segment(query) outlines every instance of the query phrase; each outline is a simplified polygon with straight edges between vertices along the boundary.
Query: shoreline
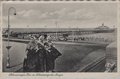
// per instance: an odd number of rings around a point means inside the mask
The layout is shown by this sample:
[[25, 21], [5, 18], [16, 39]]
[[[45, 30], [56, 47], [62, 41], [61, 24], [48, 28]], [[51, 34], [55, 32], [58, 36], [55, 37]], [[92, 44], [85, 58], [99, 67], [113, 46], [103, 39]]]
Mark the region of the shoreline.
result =
[[[110, 44], [95, 43], [83, 41], [79, 42], [67, 41], [53, 41], [53, 44], [62, 44], [75, 45], [83, 45], [87, 46], [85, 45], [90, 46], [105, 46], [105, 47]], [[9, 41], [12, 42], [26, 43], [25, 44], [29, 43], [30, 40], [22, 39], [10, 39]], [[2, 40], [4, 41], [8, 41], [8, 40], [7, 38], [3, 38]]]

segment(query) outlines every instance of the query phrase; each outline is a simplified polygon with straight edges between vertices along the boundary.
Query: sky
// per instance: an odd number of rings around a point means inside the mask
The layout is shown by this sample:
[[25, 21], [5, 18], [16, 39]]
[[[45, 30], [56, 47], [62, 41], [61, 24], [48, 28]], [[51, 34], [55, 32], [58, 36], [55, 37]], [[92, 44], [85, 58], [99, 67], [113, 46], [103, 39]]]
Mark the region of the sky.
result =
[[3, 3], [2, 8], [3, 23], [3, 27], [5, 27], [6, 29], [8, 22], [7, 24], [8, 18], [7, 20], [8, 14], [8, 10], [10, 7], [14, 7], [16, 10], [17, 14], [15, 17], [13, 14], [14, 12], [11, 8], [10, 13], [10, 27], [13, 28], [48, 28], [94, 28], [99, 26], [103, 23], [107, 26], [112, 27], [117, 25], [117, 7], [116, 3]]
[[1, 24], [1, 1], [0, 3], [0, 26]]

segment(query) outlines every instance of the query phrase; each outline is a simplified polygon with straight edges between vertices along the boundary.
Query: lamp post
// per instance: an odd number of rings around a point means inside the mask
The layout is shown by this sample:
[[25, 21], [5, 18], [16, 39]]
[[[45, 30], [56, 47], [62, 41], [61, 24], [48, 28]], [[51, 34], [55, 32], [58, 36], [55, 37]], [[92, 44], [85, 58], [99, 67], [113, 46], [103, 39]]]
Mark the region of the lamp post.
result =
[[10, 56], [9, 51], [12, 46], [9, 45], [10, 35], [10, 11], [13, 10], [15, 12], [12, 14], [16, 15], [16, 9], [14, 7], [10, 7], [8, 10], [8, 45], [6, 47], [8, 51], [7, 58], [7, 62], [6, 67], [9, 68], [10, 68]]

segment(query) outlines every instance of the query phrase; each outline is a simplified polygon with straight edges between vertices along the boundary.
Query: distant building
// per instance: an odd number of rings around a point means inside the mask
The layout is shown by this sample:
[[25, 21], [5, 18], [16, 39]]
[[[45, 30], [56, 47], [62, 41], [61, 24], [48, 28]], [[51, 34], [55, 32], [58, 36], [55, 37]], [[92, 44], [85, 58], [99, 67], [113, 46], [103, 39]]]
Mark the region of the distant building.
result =
[[103, 30], [109, 30], [110, 28], [109, 27], [104, 25], [104, 22], [102, 25], [96, 28], [96, 29]]

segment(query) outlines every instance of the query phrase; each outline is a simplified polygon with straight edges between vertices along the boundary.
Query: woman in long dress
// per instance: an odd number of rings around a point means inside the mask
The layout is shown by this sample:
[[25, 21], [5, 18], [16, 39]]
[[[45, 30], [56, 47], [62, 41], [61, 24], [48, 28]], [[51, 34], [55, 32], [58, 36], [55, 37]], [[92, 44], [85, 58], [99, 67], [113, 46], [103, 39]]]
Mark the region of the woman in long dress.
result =
[[35, 38], [36, 37], [31, 37], [31, 40], [28, 44], [26, 48], [26, 53], [27, 51], [26, 56], [26, 58], [24, 60], [23, 67], [23, 71], [26, 72], [35, 72], [36, 70], [36, 68], [38, 60], [38, 56], [36, 50], [37, 52], [37, 42]]
[[46, 52], [45, 48], [43, 44], [43, 40], [41, 36], [38, 41], [38, 45], [37, 43], [38, 48], [37, 52], [38, 58], [38, 62], [36, 68], [38, 73], [39, 72], [45, 72], [46, 70]]
[[47, 42], [45, 42], [44, 45], [46, 49], [46, 72], [53, 72], [55, 67], [55, 62], [56, 58], [58, 58], [61, 54], [56, 48], [52, 46]]

